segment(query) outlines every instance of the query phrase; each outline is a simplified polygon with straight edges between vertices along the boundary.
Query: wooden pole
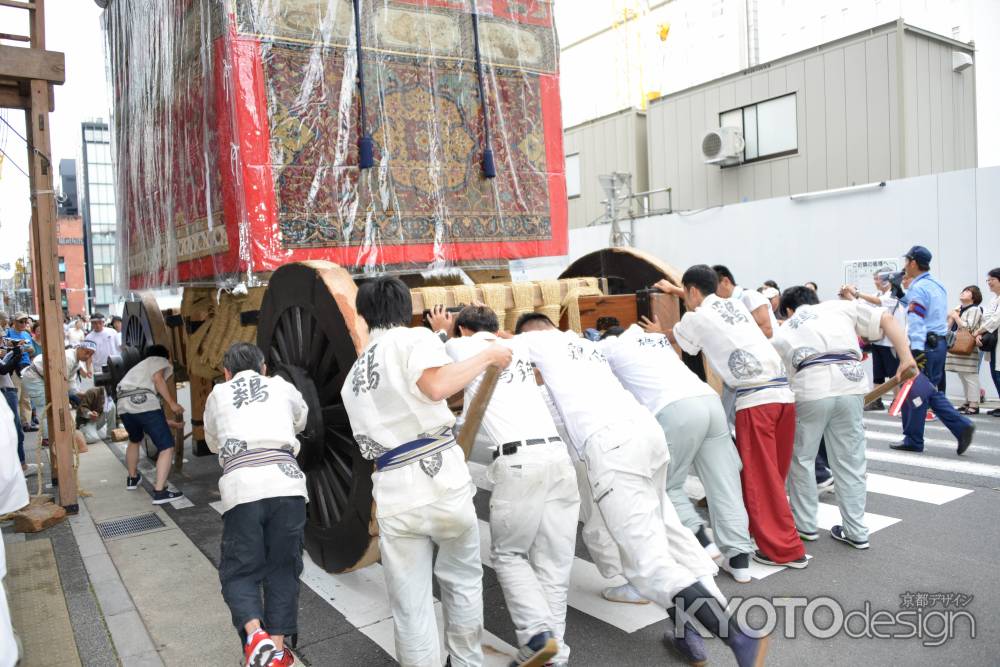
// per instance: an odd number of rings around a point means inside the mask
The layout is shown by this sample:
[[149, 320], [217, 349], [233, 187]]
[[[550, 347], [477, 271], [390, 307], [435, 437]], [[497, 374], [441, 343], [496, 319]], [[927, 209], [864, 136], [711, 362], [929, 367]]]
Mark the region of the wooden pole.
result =
[[[58, 484], [59, 504], [70, 513], [78, 512], [77, 486], [73, 466], [73, 434], [75, 427], [69, 409], [57, 260], [56, 202], [54, 197], [48, 112], [51, 97], [49, 81], [36, 78], [29, 81], [28, 107], [25, 112], [28, 145], [30, 194], [32, 209], [31, 229], [37, 305], [40, 315], [43, 334], [43, 371], [49, 407], [47, 411], [53, 482]], [[36, 0], [30, 8], [31, 50], [39, 54], [45, 50], [44, 24], [44, 0]]]
[[465, 459], [469, 458], [484, 415], [499, 378], [499, 370], [494, 366], [490, 366], [485, 372], [482, 382], [466, 413], [466, 419], [456, 439], [465, 454]]
[[43, 330], [43, 370], [49, 407], [47, 413], [48, 417], [50, 452], [53, 457], [53, 481], [58, 484], [59, 504], [72, 514], [78, 510], [77, 488], [73, 468], [72, 437], [75, 429], [69, 410], [59, 284], [58, 284], [56, 217], [49, 135], [48, 110], [49, 91], [47, 82], [33, 79], [30, 84], [31, 108], [25, 113], [28, 132], [30, 161], [30, 184], [32, 207], [32, 236], [35, 248], [36, 264], [34, 268], [38, 289], [36, 296]]

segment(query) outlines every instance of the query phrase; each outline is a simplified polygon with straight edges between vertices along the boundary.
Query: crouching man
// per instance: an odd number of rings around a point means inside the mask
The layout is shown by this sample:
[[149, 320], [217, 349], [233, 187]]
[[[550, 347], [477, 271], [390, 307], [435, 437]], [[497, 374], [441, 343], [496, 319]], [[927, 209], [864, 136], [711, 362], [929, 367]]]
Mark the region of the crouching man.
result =
[[262, 352], [252, 343], [235, 343], [226, 351], [223, 363], [226, 382], [216, 385], [208, 398], [204, 414], [206, 442], [211, 451], [218, 454], [223, 473], [219, 481], [224, 523], [219, 574], [224, 598], [231, 611], [233, 623], [243, 639], [247, 667], [284, 667], [294, 664], [293, 652], [284, 645], [285, 637], [297, 634], [299, 577], [303, 568], [302, 556], [307, 496], [305, 477], [296, 460], [300, 445], [296, 437], [305, 427], [309, 409], [298, 390], [280, 377], [265, 377], [266, 369]]
[[103, 387], [95, 387], [80, 394], [80, 403], [77, 409], [76, 420], [76, 427], [82, 434], [86, 444], [95, 444], [110, 436], [116, 424], [117, 415], [114, 403], [106, 394]]
[[380, 277], [361, 284], [356, 297], [357, 312], [368, 324], [369, 336], [343, 386], [342, 395], [355, 438], [364, 456], [374, 461], [376, 470], [372, 477], [382, 563], [395, 624], [396, 657], [403, 667], [438, 667], [442, 666], [433, 604], [432, 579], [436, 575], [441, 591], [444, 621], [444, 644], [453, 667], [482, 665], [481, 633], [483, 628], [482, 577], [478, 521], [472, 501], [475, 490], [463, 454], [452, 433], [455, 418], [444, 399], [462, 390], [490, 365], [505, 368], [513, 357], [510, 349], [495, 343], [464, 361], [452, 363], [441, 340], [428, 328], [409, 328], [413, 308], [408, 288], [398, 278]]

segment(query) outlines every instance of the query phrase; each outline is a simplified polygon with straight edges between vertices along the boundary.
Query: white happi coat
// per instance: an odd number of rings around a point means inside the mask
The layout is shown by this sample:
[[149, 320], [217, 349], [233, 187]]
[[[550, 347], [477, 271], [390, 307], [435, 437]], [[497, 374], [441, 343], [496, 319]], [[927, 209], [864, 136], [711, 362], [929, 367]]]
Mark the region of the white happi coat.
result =
[[224, 513], [236, 505], [274, 497], [300, 496], [308, 500], [305, 476], [295, 461], [300, 445], [296, 435], [305, 428], [309, 409], [297, 389], [281, 377], [266, 377], [248, 369], [237, 374], [230, 381], [215, 385], [207, 401], [204, 414], [206, 443], [211, 451], [218, 454], [220, 464], [224, 467], [232, 459], [246, 453], [276, 450], [289, 454], [288, 460], [278, 455], [272, 465], [240, 467], [221, 475], [219, 486]]
[[706, 297], [697, 309], [688, 311], [673, 328], [673, 336], [683, 350], [693, 355], [703, 351], [711, 364], [727, 386], [737, 390], [736, 411], [769, 403], [794, 403], [794, 396], [787, 386], [770, 388], [744, 393], [738, 391], [767, 384], [776, 379], [786, 377], [786, 371], [778, 355], [741, 301], [733, 299], [723, 299], [714, 294]]
[[[455, 362], [469, 359], [496, 342], [512, 349], [512, 362], [501, 373], [480, 425], [494, 451], [508, 443], [520, 443], [516, 452], [495, 457], [486, 473], [494, 485], [490, 500], [491, 559], [504, 594], [520, 645], [526, 644], [531, 637], [545, 630], [553, 632], [561, 645], [555, 662], [567, 662], [570, 651], [563, 641], [569, 580], [574, 558], [576, 530], [580, 500], [574, 467], [537, 383], [529, 355], [522, 340], [499, 340], [495, 334], [481, 332], [448, 341], [446, 349]], [[465, 390], [465, 409], [469, 406], [479, 390], [484, 374], [480, 374]], [[523, 445], [528, 440], [543, 440], [539, 444]]]
[[[829, 301], [814, 305], [802, 305], [778, 330], [772, 340], [788, 371], [790, 384], [797, 401], [804, 402], [835, 396], [867, 393], [869, 384], [861, 361], [862, 355], [858, 342], [859, 336], [868, 340], [878, 340], [884, 336], [879, 322], [884, 310], [856, 300], [852, 301]], [[813, 365], [800, 369], [801, 365], [831, 353], [853, 357], [848, 361]]]

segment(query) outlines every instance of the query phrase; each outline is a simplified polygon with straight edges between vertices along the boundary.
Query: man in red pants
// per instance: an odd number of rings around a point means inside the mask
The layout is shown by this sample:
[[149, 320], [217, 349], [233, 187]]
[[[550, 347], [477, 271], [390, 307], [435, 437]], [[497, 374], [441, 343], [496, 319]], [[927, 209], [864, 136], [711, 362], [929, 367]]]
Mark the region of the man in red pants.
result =
[[716, 372], [736, 393], [736, 443], [743, 465], [741, 480], [750, 529], [758, 548], [753, 557], [760, 563], [800, 568], [807, 566], [803, 544], [798, 536], [785, 492], [785, 480], [790, 467], [795, 431], [794, 395], [791, 391], [779, 356], [744, 305], [736, 299], [723, 299], [715, 294], [719, 279], [714, 270], [706, 265], [694, 265], [682, 277], [687, 312], [672, 330], [672, 337], [689, 355], [703, 351]]

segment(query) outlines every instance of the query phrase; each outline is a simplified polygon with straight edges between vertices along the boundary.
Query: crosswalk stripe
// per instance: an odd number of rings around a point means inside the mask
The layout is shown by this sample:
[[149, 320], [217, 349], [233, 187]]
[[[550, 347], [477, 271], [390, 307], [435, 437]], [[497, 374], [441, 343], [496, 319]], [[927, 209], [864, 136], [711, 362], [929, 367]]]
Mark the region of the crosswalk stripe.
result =
[[919, 482], [869, 472], [867, 476], [867, 489], [869, 493], [877, 493], [937, 505], [941, 505], [972, 493], [972, 489], [965, 489], [938, 484]]
[[[829, 531], [833, 526], [843, 523], [838, 506], [819, 502], [817, 514], [817, 525], [820, 530]], [[899, 522], [901, 519], [867, 512], [864, 515], [864, 522], [871, 534]], [[755, 579], [762, 579], [788, 568], [784, 566], [770, 566], [761, 564], [751, 560], [750, 575]], [[806, 558], [812, 558], [808, 554]]]
[[959, 459], [945, 459], [921, 453], [874, 450], [869, 448], [866, 452], [867, 460], [900, 464], [917, 467], [1000, 479], [1000, 466]]
[[[982, 435], [989, 435], [996, 436], [1000, 435], [1000, 431], [995, 427], [1000, 426], [1000, 420], [990, 421], [969, 417], [977, 427], [977, 434]], [[876, 419], [866, 417], [863, 421], [866, 427], [877, 426], [901, 430], [902, 426], [902, 418]], [[925, 431], [930, 433], [939, 432], [950, 435], [950, 432], [944, 424], [938, 420], [925, 423]]]
[[[301, 581], [345, 617], [349, 622], [395, 659], [394, 624], [381, 564], [374, 564], [356, 571], [337, 575], [329, 574], [311, 560], [309, 554], [304, 553]], [[515, 657], [516, 649], [488, 631], [483, 631], [484, 666], [495, 667], [505, 667]], [[440, 602], [435, 598], [434, 606], [439, 634], [444, 627]], [[222, 512], [221, 500], [209, 504], [218, 512]], [[447, 654], [444, 650], [442, 633], [442, 656]]]
[[[925, 449], [940, 450], [947, 450], [954, 453], [957, 453], [957, 440], [953, 438], [946, 439], [932, 438], [924, 437], [924, 443]], [[883, 442], [896, 443], [902, 441], [903, 437], [902, 432], [894, 433], [866, 430], [866, 439]], [[996, 448], [983, 445], [971, 444], [967, 450], [967, 453], [996, 453]]]
[[[594, 564], [575, 556], [572, 568], [568, 596], [568, 605], [573, 608], [626, 632], [631, 633], [667, 618], [665, 610], [656, 604], [637, 605], [613, 602], [604, 599], [601, 594], [605, 587], [625, 584], [626, 580], [622, 577], [606, 579]], [[490, 558], [491, 550], [491, 535], [489, 523], [480, 519], [480, 532], [481, 552], [483, 564], [494, 569]]]

